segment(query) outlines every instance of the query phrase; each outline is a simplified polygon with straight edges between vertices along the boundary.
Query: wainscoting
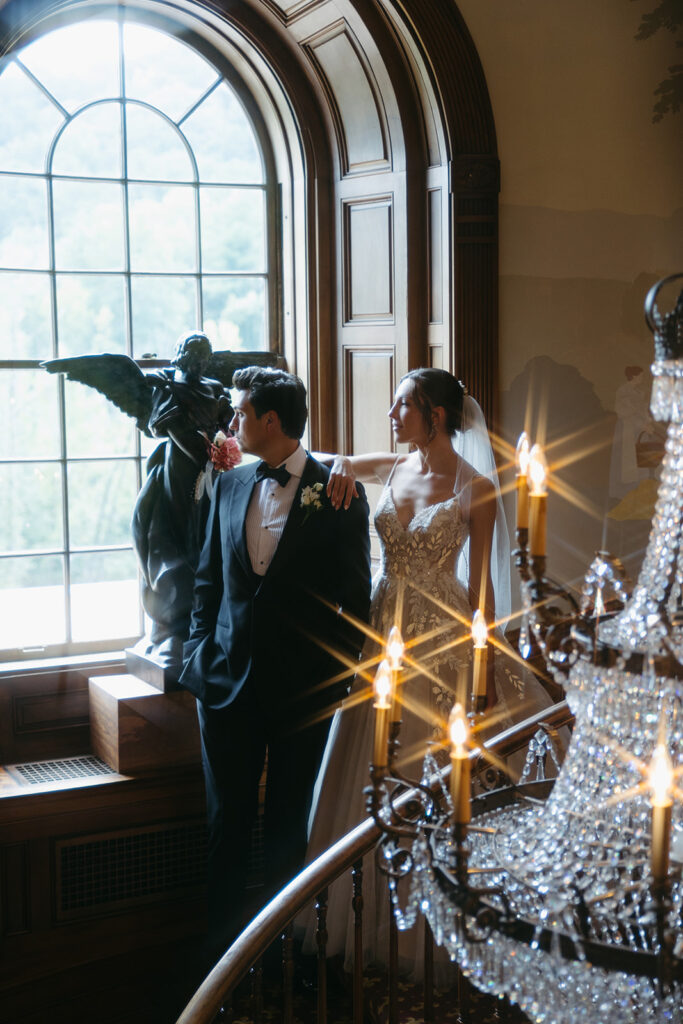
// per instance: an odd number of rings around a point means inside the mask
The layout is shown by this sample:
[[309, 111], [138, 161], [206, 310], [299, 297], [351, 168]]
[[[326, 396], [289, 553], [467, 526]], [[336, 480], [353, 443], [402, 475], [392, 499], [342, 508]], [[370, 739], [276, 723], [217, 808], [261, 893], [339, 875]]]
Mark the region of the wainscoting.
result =
[[[105, 993], [113, 965], [118, 964], [115, 988], [132, 986], [137, 975], [141, 988], [155, 987], [154, 980], [171, 956], [179, 955], [185, 943], [194, 949], [204, 928], [206, 834], [203, 781], [198, 748], [194, 763], [136, 774], [121, 774], [91, 752], [87, 678], [123, 671], [120, 660], [75, 669], [52, 668], [3, 674], [0, 701], [3, 764], [0, 769], [0, 1020], [3, 1024], [46, 1021], [89, 1022], [128, 1019], [91, 1002], [98, 990]], [[113, 1012], [116, 1001], [103, 996]], [[138, 969], [148, 962], [149, 977]], [[79, 1004], [85, 998], [89, 1011]]]

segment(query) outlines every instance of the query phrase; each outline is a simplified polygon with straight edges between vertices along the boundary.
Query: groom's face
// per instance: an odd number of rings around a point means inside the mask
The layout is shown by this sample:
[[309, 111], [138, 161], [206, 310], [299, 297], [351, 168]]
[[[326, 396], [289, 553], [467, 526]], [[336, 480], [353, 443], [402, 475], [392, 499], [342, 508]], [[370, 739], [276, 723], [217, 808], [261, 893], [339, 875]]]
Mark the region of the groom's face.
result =
[[236, 397], [233, 404], [234, 416], [230, 423], [230, 427], [242, 450], [247, 453], [261, 456], [270, 437], [267, 427], [267, 412], [259, 419], [249, 399], [249, 391], [235, 391]]

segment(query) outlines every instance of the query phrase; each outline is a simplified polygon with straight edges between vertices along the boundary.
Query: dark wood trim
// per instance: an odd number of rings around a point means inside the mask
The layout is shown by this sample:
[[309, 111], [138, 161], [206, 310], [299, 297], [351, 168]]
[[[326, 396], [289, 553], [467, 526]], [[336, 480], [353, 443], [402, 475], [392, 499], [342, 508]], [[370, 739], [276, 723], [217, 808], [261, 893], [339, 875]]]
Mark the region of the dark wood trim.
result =
[[[488, 423], [495, 428], [497, 424], [498, 364], [498, 197], [500, 186], [500, 172], [493, 112], [482, 66], [474, 42], [454, 0], [377, 0], [378, 4], [401, 21], [423, 58], [439, 107], [436, 116], [444, 132], [448, 151], [452, 205], [451, 227], [452, 237], [451, 315], [452, 327], [450, 366], [466, 383], [481, 405]], [[486, 208], [486, 225], [482, 224], [477, 238], [468, 221], [472, 201], [476, 196]]]

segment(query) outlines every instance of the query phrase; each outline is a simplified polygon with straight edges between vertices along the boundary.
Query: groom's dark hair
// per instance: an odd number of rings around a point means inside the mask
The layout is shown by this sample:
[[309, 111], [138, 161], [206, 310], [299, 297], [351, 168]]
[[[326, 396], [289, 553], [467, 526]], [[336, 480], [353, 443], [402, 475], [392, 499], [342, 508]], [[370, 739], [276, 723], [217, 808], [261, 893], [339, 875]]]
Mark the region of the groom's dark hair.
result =
[[250, 366], [234, 371], [232, 384], [234, 388], [249, 393], [249, 399], [258, 418], [268, 411], [274, 411], [278, 415], [283, 432], [288, 437], [299, 440], [303, 434], [307, 418], [306, 390], [302, 381], [295, 375], [279, 369]]

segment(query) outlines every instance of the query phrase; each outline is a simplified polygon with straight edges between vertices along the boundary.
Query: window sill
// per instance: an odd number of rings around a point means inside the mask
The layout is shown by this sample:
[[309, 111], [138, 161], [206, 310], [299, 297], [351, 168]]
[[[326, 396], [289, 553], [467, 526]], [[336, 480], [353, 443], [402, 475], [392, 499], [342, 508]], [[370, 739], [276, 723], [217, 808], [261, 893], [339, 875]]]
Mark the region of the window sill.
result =
[[101, 670], [110, 666], [117, 666], [125, 664], [125, 655], [123, 650], [76, 655], [75, 654], [49, 658], [39, 658], [32, 660], [22, 660], [8, 661], [0, 664], [0, 679], [10, 676], [31, 675], [46, 672], [57, 672], [74, 670], [91, 669]]

